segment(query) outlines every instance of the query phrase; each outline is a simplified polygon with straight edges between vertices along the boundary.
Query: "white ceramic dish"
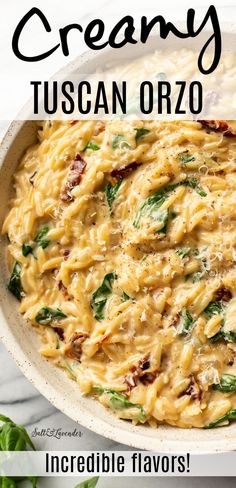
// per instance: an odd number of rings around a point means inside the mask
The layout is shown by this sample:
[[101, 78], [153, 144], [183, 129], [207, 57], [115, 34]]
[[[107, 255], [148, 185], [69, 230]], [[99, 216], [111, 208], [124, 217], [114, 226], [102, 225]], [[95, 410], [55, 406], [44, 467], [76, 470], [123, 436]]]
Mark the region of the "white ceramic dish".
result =
[[[162, 452], [174, 452], [211, 453], [236, 449], [236, 422], [226, 427], [206, 431], [197, 429], [187, 430], [165, 426], [161, 426], [157, 429], [143, 426], [134, 426], [128, 422], [117, 419], [113, 414], [92, 398], [82, 396], [76, 383], [69, 379], [63, 371], [55, 367], [39, 355], [38, 350], [39, 343], [36, 333], [32, 327], [23, 320], [17, 310], [18, 304], [14, 297], [7, 291], [6, 286], [8, 275], [5, 262], [5, 254], [6, 240], [1, 237], [0, 248], [0, 258], [1, 262], [0, 277], [0, 299], [1, 303], [0, 318], [0, 337], [25, 375], [44, 396], [56, 407], [77, 422], [97, 433], [121, 443], [134, 447]], [[19, 121], [12, 123], [0, 148], [0, 227], [7, 210], [7, 204], [11, 187], [11, 179], [18, 162], [25, 149], [36, 140], [36, 123], [31, 121], [23, 122]], [[90, 53], [82, 56], [74, 63], [67, 67], [67, 72], [71, 73], [79, 69], [82, 73], [108, 62], [114, 60], [114, 53], [110, 50], [96, 54]], [[158, 46], [157, 39], [153, 37], [147, 46], [142, 47], [142, 54]], [[235, 38], [235, 34], [226, 34], [225, 41], [232, 48]], [[133, 57], [135, 48], [138, 53], [139, 45], [130, 47], [130, 57]], [[176, 43], [173, 38], [169, 43], [168, 47], [172, 44], [176, 49]], [[119, 60], [122, 56], [122, 50], [119, 51]]]

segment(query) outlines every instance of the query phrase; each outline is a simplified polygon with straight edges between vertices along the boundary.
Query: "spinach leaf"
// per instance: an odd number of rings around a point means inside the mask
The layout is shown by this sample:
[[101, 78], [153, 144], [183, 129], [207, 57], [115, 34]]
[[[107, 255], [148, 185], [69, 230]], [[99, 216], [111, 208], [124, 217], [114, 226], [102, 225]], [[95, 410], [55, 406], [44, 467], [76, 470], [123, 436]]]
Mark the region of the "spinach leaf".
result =
[[91, 478], [78, 484], [75, 488], [95, 488], [97, 485], [99, 478], [100, 477], [95, 477]]
[[112, 214], [112, 206], [113, 202], [116, 197], [118, 191], [122, 183], [122, 179], [120, 179], [113, 185], [109, 182], [108, 182], [105, 190], [107, 202], [109, 209], [110, 214]]
[[132, 402], [129, 401], [124, 395], [117, 392], [113, 390], [101, 387], [93, 387], [93, 390], [98, 393], [103, 394], [109, 394], [110, 396], [109, 401], [109, 405], [114, 409], [121, 409], [134, 407], [141, 411], [140, 412], [137, 418], [140, 422], [145, 422], [146, 418], [146, 414], [142, 405], [136, 404]]
[[189, 333], [192, 329], [195, 321], [191, 315], [185, 307], [181, 312], [181, 317], [177, 332], [178, 332], [178, 335], [185, 335]]
[[234, 375], [229, 374], [225, 373], [226, 374], [223, 374], [221, 379], [219, 383], [217, 384], [213, 384], [212, 386], [214, 390], [217, 390], [224, 393], [227, 393], [236, 391], [236, 376]]
[[205, 270], [200, 270], [202, 271], [199, 271], [189, 274], [185, 276], [185, 281], [189, 280], [190, 278], [192, 279], [192, 283], [195, 283], [200, 281], [205, 275]]
[[119, 134], [117, 135], [115, 135], [112, 140], [112, 148], [115, 149], [122, 149], [126, 148], [130, 149], [131, 147], [130, 145], [124, 136], [125, 135]]
[[157, 218], [159, 214], [158, 209], [162, 206], [166, 199], [165, 191], [162, 189], [156, 192], [145, 200], [138, 211], [135, 219], [133, 223], [133, 224], [135, 228], [139, 228], [141, 219], [144, 216], [149, 217], [149, 216], [155, 220], [155, 218]]
[[24, 292], [21, 281], [21, 275], [22, 267], [20, 263], [16, 262], [12, 271], [12, 272], [8, 285], [8, 290], [20, 301], [24, 296]]
[[179, 160], [183, 163], [185, 164], [192, 161], [195, 161], [196, 159], [195, 157], [187, 153], [181, 153], [183, 154], [179, 154]]
[[136, 140], [136, 144], [140, 143], [139, 142], [146, 134], [150, 133], [150, 130], [149, 130], [145, 128], [135, 128], [134, 130], [136, 131], [135, 140]]
[[204, 429], [207, 429], [216, 427], [221, 424], [227, 421], [234, 420], [236, 419], [236, 409], [231, 409], [223, 416], [216, 420], [211, 422], [205, 426], [204, 425]]
[[22, 247], [22, 252], [23, 256], [27, 257], [27, 256], [33, 252], [33, 247], [27, 244], [23, 244]]
[[122, 301], [124, 302], [132, 299], [131, 298], [131, 297], [123, 291], [122, 296]]
[[186, 180], [182, 183], [184, 187], [185, 186], [186, 186], [190, 187], [196, 191], [200, 196], [205, 197], [207, 196], [207, 193], [199, 186], [196, 178], [192, 178], [188, 180]]
[[104, 308], [106, 304], [108, 297], [111, 295], [114, 281], [117, 279], [117, 275], [113, 272], [105, 275], [105, 276], [102, 283], [98, 289], [93, 293], [91, 302], [91, 306], [93, 310], [94, 316], [96, 319], [100, 321], [104, 319]]
[[215, 343], [221, 340], [225, 340], [227, 342], [236, 343], [236, 333], [234, 332], [225, 332], [224, 330], [224, 326], [223, 326], [218, 333], [214, 336], [210, 338], [210, 342], [213, 343]]
[[[208, 318], [211, 318], [212, 316], [220, 314], [222, 316], [223, 322], [224, 320], [225, 309], [225, 305], [221, 302], [215, 301], [210, 301], [208, 305], [204, 311], [204, 314], [206, 314]], [[223, 340], [234, 343], [236, 342], [236, 332], [231, 331], [227, 333], [224, 329], [224, 323], [223, 324], [219, 332], [214, 336], [210, 338], [210, 342], [213, 343]]]
[[207, 306], [204, 311], [205, 314], [210, 318], [214, 315], [222, 314], [224, 310], [222, 303], [215, 301], [211, 301]]
[[[138, 211], [135, 219], [133, 223], [134, 227], [139, 228], [140, 226], [140, 221], [143, 216], [152, 217], [155, 221], [158, 214], [157, 210], [161, 207], [170, 193], [180, 186], [190, 187], [191, 188], [198, 192], [202, 192], [206, 195], [203, 191], [198, 185], [197, 179], [193, 178], [191, 179], [187, 179], [177, 183], [170, 184], [158, 190], [153, 194], [145, 199]], [[166, 221], [168, 217], [165, 216]]]
[[62, 312], [59, 308], [55, 309], [53, 309], [49, 307], [44, 307], [40, 309], [35, 318], [36, 322], [42, 325], [46, 325], [50, 324], [53, 320], [60, 320], [67, 317], [67, 315]]
[[96, 151], [100, 149], [100, 146], [99, 146], [91, 141], [89, 141], [83, 150], [84, 151], [88, 149], [90, 149], [94, 151]]
[[189, 247], [182, 247], [184, 248], [180, 248], [176, 250], [176, 253], [179, 257], [184, 258], [190, 255], [191, 251], [191, 248]]
[[43, 226], [39, 231], [37, 235], [36, 234], [35, 242], [44, 249], [47, 248], [50, 243], [50, 240], [46, 239], [45, 238], [47, 234], [49, 231], [49, 227], [47, 226]]

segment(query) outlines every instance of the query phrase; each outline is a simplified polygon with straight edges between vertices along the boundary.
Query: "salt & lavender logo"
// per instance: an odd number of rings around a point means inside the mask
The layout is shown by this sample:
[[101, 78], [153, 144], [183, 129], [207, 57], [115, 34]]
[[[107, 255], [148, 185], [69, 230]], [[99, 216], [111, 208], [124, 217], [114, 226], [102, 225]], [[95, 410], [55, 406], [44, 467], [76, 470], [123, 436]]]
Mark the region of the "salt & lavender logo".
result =
[[32, 431], [31, 436], [32, 438], [41, 437], [53, 437], [60, 440], [61, 439], [66, 437], [73, 438], [81, 438], [83, 434], [81, 434], [83, 433], [75, 428], [73, 431], [64, 431], [61, 427], [57, 428], [53, 428], [47, 427], [46, 429], [42, 428], [43, 429], [38, 429], [36, 426], [35, 429]]

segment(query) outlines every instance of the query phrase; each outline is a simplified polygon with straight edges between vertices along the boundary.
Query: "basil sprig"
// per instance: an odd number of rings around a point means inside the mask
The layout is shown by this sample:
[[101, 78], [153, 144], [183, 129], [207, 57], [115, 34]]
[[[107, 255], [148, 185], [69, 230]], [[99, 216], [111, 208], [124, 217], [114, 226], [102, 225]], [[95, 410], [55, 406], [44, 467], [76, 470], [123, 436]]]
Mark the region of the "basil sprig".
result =
[[52, 321], [56, 320], [60, 320], [67, 317], [68, 316], [59, 309], [60, 308], [55, 309], [48, 307], [42, 307], [37, 314], [35, 318], [36, 322], [42, 325], [49, 325]]
[[107, 202], [110, 214], [111, 216], [112, 214], [112, 206], [113, 202], [115, 199], [119, 189], [122, 183], [122, 179], [120, 179], [113, 185], [109, 182], [107, 183], [105, 191], [106, 197]]
[[16, 262], [13, 268], [11, 276], [8, 285], [8, 290], [20, 301], [24, 296], [24, 292], [21, 281], [21, 277], [22, 265], [18, 262]]
[[223, 374], [221, 379], [220, 382], [212, 385], [213, 389], [225, 393], [235, 392], [236, 390], [236, 376], [234, 375], [229, 374], [225, 373], [226, 374]]
[[221, 424], [226, 422], [227, 421], [235, 420], [236, 418], [236, 409], [231, 409], [223, 416], [216, 420], [211, 422], [204, 426], [204, 429], [208, 429], [216, 427]]
[[98, 393], [102, 394], [106, 394], [110, 395], [109, 402], [110, 407], [116, 410], [124, 409], [129, 408], [136, 408], [140, 411], [137, 417], [137, 420], [141, 422], [145, 422], [146, 420], [146, 414], [142, 405], [131, 402], [122, 394], [110, 389], [105, 388], [101, 387], [93, 387], [93, 390]]
[[91, 302], [91, 306], [93, 310], [94, 316], [96, 319], [100, 321], [104, 319], [104, 308], [108, 299], [112, 292], [113, 284], [117, 276], [113, 271], [112, 273], [105, 274], [105, 276], [102, 283], [98, 289], [93, 293]]

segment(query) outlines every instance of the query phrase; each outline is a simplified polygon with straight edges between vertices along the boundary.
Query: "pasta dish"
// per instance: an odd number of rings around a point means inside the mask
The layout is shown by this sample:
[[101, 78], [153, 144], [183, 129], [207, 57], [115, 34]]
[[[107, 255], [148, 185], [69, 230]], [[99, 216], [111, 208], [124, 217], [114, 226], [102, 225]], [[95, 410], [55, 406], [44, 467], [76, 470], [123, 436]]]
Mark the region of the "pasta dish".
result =
[[36, 329], [42, 340], [41, 354], [68, 372], [85, 395], [91, 395], [122, 418], [153, 426], [165, 423], [183, 428], [208, 428], [227, 424], [236, 417], [236, 367], [235, 362], [236, 340], [236, 200], [236, 134], [232, 123], [220, 120], [185, 121], [119, 120], [109, 121], [56, 121], [39, 123], [38, 144], [28, 149], [14, 176], [14, 195], [2, 231], [8, 235], [7, 256], [10, 273], [8, 288], [19, 299], [19, 311]]

